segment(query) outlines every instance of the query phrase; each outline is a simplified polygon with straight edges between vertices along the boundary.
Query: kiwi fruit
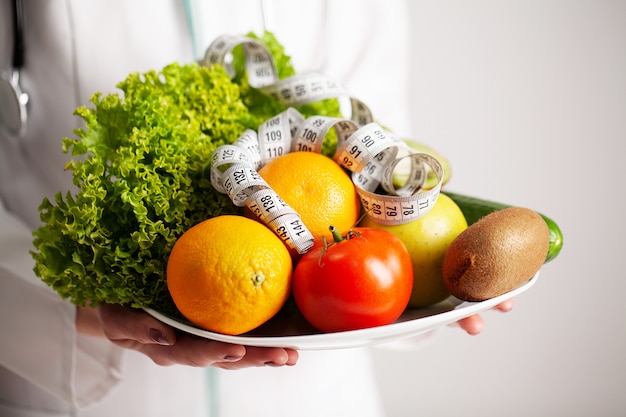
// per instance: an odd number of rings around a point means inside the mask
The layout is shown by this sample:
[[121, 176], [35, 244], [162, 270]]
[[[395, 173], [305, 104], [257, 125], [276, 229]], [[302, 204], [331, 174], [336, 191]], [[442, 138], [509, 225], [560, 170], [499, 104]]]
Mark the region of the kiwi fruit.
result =
[[489, 214], [477, 221], [462, 232], [452, 241], [445, 254], [442, 267], [444, 283], [450, 293], [461, 300], [470, 301], [481, 301], [501, 295], [514, 289], [534, 276], [543, 265], [549, 248], [550, 234], [546, 223], [538, 213], [530, 209], [521, 207], [509, 207]]

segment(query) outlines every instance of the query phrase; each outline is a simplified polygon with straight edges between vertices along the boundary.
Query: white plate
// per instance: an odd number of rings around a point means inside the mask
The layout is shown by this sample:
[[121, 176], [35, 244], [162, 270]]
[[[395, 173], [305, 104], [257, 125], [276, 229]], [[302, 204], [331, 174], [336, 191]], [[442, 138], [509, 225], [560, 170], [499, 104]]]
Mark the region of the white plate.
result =
[[399, 340], [420, 334], [436, 328], [450, 324], [472, 315], [492, 308], [504, 301], [525, 292], [537, 281], [539, 272], [532, 279], [510, 292], [482, 302], [464, 302], [452, 296], [435, 306], [419, 309], [407, 309], [394, 324], [365, 329], [332, 333], [321, 333], [315, 330], [302, 319], [296, 319], [279, 315], [252, 332], [237, 336], [226, 335], [201, 329], [188, 322], [183, 322], [146, 307], [145, 311], [159, 320], [175, 328], [203, 338], [230, 343], [250, 346], [273, 347], [286, 347], [301, 350], [326, 350], [367, 346]]

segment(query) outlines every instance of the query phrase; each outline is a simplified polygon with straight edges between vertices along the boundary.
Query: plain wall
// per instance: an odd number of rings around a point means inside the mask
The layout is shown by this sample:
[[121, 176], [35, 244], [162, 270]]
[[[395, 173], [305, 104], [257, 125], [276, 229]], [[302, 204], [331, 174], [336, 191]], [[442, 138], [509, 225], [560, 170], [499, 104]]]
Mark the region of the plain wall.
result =
[[516, 299], [514, 311], [505, 314], [491, 311], [484, 314], [486, 326], [481, 336], [472, 337], [453, 327], [443, 329], [435, 341], [411, 353], [376, 349], [377, 368], [390, 417], [411, 416], [626, 416], [626, 279], [622, 263], [625, 258], [626, 212], [623, 193], [626, 170], [626, 1], [569, 1], [415, 1], [412, 3], [413, 45], [410, 51], [413, 65], [412, 104], [415, 139], [430, 144], [448, 158], [452, 166], [452, 179], [444, 189], [535, 209], [553, 218], [564, 232], [564, 247], [558, 258], [544, 266], [537, 284]]

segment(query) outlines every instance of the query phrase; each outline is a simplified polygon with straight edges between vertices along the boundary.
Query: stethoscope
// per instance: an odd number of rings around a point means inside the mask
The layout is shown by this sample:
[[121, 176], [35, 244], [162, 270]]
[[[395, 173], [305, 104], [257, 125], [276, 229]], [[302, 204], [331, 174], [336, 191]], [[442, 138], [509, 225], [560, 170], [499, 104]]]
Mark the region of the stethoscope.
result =
[[3, 72], [0, 78], [0, 127], [12, 136], [19, 137], [23, 137], [25, 133], [28, 117], [27, 107], [29, 100], [29, 95], [22, 90], [20, 83], [20, 71], [24, 62], [23, 21], [23, 7], [22, 0], [14, 0], [12, 4], [13, 30], [14, 39], [13, 46], [12, 67], [10, 73]]

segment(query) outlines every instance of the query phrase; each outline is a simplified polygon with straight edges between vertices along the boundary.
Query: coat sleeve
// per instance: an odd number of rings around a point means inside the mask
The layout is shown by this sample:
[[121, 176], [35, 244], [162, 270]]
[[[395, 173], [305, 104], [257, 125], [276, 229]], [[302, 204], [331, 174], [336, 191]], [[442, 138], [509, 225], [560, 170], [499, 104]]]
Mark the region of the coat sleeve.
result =
[[85, 407], [99, 400], [120, 381], [122, 356], [122, 350], [106, 340], [79, 335], [74, 324], [76, 307], [62, 299], [33, 274], [34, 262], [29, 253], [32, 248], [31, 232], [23, 223], [6, 211], [0, 202], [0, 292], [0, 328], [3, 334], [0, 352], [0, 366], [45, 391], [80, 407]]
[[[68, 403], [79, 409], [94, 405], [114, 390], [119, 392], [131, 377], [122, 361], [130, 353], [105, 339], [83, 335], [76, 331], [76, 307], [62, 298], [33, 273], [34, 261], [29, 252], [34, 249], [31, 231], [40, 224], [37, 208], [44, 196], [52, 199], [57, 192], [72, 189], [71, 174], [62, 169], [68, 157], [62, 151], [61, 140], [80, 125], [72, 113], [77, 106], [88, 103], [89, 97], [97, 91], [109, 92], [115, 90], [115, 83], [131, 72], [156, 68], [189, 54], [190, 50], [181, 4], [167, 0], [138, 2], [113, 2], [103, 0], [86, 3], [79, 1], [46, 3], [46, 7], [25, 1], [24, 16], [25, 63], [21, 79], [23, 89], [30, 94], [28, 127], [25, 138], [8, 138], [0, 128], [0, 333], [0, 398], [8, 386], [22, 386], [34, 393], [44, 391], [66, 408]], [[10, 1], [0, 0], [0, 69], [9, 68], [12, 48]], [[18, 393], [28, 407], [33, 407], [34, 397]]]

